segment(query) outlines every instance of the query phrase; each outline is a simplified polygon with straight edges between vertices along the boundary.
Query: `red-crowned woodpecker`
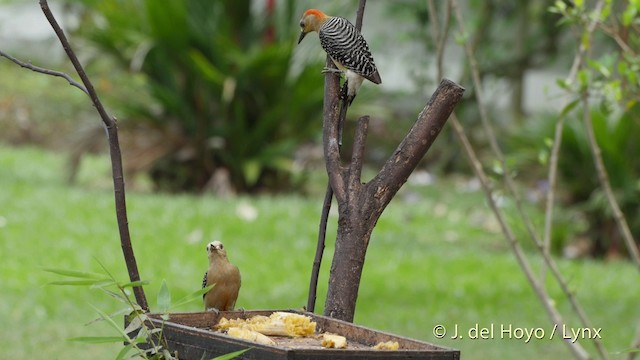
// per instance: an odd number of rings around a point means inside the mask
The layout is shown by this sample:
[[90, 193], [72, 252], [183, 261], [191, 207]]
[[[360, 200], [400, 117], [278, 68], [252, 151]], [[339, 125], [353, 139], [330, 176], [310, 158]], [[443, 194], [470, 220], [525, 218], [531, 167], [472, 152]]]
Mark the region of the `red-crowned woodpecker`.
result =
[[205, 294], [203, 296], [205, 306], [205, 310], [224, 311], [230, 311], [234, 309], [241, 285], [241, 276], [238, 268], [229, 262], [226, 252], [223, 245], [220, 241], [213, 241], [206, 246], [209, 262], [209, 267], [204, 276], [202, 286], [203, 288], [210, 285], [215, 286]]
[[304, 13], [300, 22], [301, 32], [298, 43], [302, 41], [306, 34], [312, 31], [318, 32], [321, 46], [331, 58], [339, 70], [338, 71], [344, 73], [347, 81], [347, 100], [350, 105], [365, 78], [376, 84], [381, 84], [381, 79], [366, 41], [354, 25], [344, 18], [329, 16], [317, 9], [309, 9]]

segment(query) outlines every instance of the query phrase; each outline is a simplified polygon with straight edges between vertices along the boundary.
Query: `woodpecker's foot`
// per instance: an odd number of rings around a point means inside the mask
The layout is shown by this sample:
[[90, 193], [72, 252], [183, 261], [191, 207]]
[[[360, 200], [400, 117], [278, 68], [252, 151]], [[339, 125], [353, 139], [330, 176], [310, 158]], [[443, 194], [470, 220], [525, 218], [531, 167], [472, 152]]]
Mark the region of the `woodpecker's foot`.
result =
[[325, 74], [326, 73], [331, 73], [335, 74], [340, 77], [341, 77], [344, 72], [341, 70], [333, 68], [325, 67], [324, 67], [321, 73]]
[[215, 308], [211, 307], [213, 308], [207, 308], [206, 311], [209, 312], [213, 312], [217, 314], [219, 314], [219, 310]]

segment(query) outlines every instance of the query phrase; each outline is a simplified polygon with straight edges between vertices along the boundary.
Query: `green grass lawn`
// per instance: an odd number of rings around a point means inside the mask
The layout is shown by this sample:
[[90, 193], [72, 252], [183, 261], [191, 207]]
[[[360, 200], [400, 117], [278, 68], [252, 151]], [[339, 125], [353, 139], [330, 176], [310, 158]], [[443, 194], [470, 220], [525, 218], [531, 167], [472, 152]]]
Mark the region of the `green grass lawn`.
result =
[[[503, 339], [499, 331], [501, 325], [517, 328], [542, 328], [548, 336], [553, 328], [492, 221], [480, 192], [467, 192], [458, 182], [446, 179], [429, 186], [407, 186], [389, 206], [373, 234], [359, 295], [356, 322], [365, 326], [460, 349], [464, 359], [510, 358], [533, 359], [564, 359], [570, 355], [557, 334], [554, 340]], [[95, 158], [81, 175], [79, 187], [68, 187], [64, 182], [64, 156], [32, 148], [0, 148], [0, 352], [6, 359], [66, 359], [81, 358], [112, 359], [118, 351], [118, 345], [86, 345], [65, 341], [68, 337], [111, 334], [103, 323], [85, 324], [97, 317], [92, 305], [108, 313], [118, 310], [120, 305], [97, 290], [46, 285], [59, 278], [42, 270], [47, 267], [99, 272], [98, 259], [118, 277], [126, 281], [126, 272], [120, 248], [114, 212], [113, 195], [108, 186], [107, 157]], [[216, 238], [225, 243], [232, 261], [240, 267], [244, 280], [237, 306], [247, 309], [281, 309], [302, 307], [306, 300], [322, 195], [218, 199], [209, 195], [164, 195], [128, 192], [128, 208], [131, 233], [142, 278], [152, 282], [145, 290], [152, 307], [163, 278], [177, 299], [199, 288], [207, 262], [204, 245]], [[640, 316], [638, 271], [627, 263], [575, 262], [561, 261], [560, 265], [596, 327], [601, 327], [602, 340], [612, 354], [628, 348]], [[322, 309], [332, 249], [330, 236], [320, 281], [318, 308]], [[495, 328], [494, 339], [467, 339], [467, 332], [476, 325]], [[569, 306], [555, 285], [549, 281], [556, 307], [568, 314]], [[443, 340], [435, 339], [432, 329], [440, 323], [450, 331]], [[197, 301], [178, 311], [199, 311], [202, 305]], [[464, 339], [449, 338], [456, 324]], [[580, 326], [574, 317], [566, 316], [571, 326]], [[328, 234], [335, 234], [335, 215]], [[539, 265], [540, 259], [531, 255], [532, 262]], [[583, 341], [588, 350], [593, 350], [589, 342]]]

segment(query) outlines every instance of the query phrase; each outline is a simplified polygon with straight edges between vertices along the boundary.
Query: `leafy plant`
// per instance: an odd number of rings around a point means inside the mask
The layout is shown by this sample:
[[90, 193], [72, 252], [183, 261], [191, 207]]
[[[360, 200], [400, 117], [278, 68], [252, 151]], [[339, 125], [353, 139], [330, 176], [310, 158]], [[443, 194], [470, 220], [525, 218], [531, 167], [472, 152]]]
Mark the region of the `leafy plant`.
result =
[[[591, 150], [581, 118], [583, 109], [568, 116], [562, 139], [562, 151], [558, 165], [560, 199], [568, 206], [567, 211], [558, 213], [556, 221], [561, 225], [553, 235], [554, 249], [558, 250], [568, 237], [586, 234], [592, 243], [592, 250], [595, 255], [603, 255], [608, 252], [612, 255], [622, 252], [624, 247], [601, 188], [593, 162]], [[616, 198], [625, 214], [634, 233], [640, 233], [640, 210], [637, 205], [640, 201], [640, 183], [638, 179], [640, 172], [640, 160], [637, 156], [640, 151], [640, 122], [636, 115], [640, 109], [638, 104], [624, 112], [614, 111], [603, 106], [590, 109], [594, 130]], [[511, 160], [517, 169], [521, 179], [527, 178], [530, 186], [546, 186], [546, 184], [536, 184], [541, 178], [549, 156], [549, 141], [553, 137], [556, 118], [552, 116], [540, 116], [508, 141], [512, 150]], [[583, 213], [585, 221], [575, 221]]]
[[273, 1], [268, 2], [266, 9], [258, 14], [252, 12], [250, 0], [169, 0], [165, 1], [147, 0], [124, 1], [114, 0], [74, 0], [86, 5], [86, 15], [78, 32], [102, 53], [107, 54], [124, 68], [144, 74], [148, 91], [154, 102], [127, 103], [133, 118], [172, 129], [183, 137], [167, 155], [156, 161], [151, 173], [157, 187], [168, 190], [202, 190], [219, 170], [228, 173], [231, 186], [238, 191], [280, 190], [296, 183], [299, 179], [293, 166], [292, 153], [300, 143], [319, 133], [322, 93], [320, 63], [297, 67], [293, 60], [296, 23], [293, 0], [289, 0], [276, 7]]
[[[128, 282], [120, 282], [99, 262], [104, 274], [58, 269], [46, 269], [44, 270], [70, 279], [54, 281], [48, 284], [53, 285], [59, 285], [86, 286], [92, 289], [98, 289], [125, 305], [121, 310], [108, 314], [99, 309], [94, 307], [99, 316], [98, 321], [104, 321], [114, 329], [116, 335], [110, 336], [87, 336], [75, 337], [68, 340], [90, 344], [123, 343], [124, 347], [114, 358], [118, 360], [135, 356], [145, 359], [178, 359], [178, 355], [169, 351], [167, 342], [162, 334], [163, 328], [155, 327], [145, 312], [131, 297], [130, 288], [148, 284], [148, 281]], [[169, 320], [168, 310], [201, 298], [203, 294], [209, 291], [214, 285], [203, 288], [188, 295], [173, 304], [168, 286], [163, 280], [157, 299], [157, 305], [162, 315], [163, 322]], [[249, 350], [249, 348], [217, 357], [213, 360], [223, 360], [232, 359]], [[128, 326], [124, 329], [115, 322], [113, 318], [125, 314]]]

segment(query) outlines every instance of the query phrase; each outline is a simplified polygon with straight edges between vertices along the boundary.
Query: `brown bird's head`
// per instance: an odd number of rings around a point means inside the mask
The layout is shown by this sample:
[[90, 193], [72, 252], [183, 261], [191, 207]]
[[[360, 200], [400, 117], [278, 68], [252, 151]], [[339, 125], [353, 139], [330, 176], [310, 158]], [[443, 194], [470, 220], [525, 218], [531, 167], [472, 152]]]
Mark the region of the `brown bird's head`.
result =
[[216, 240], [208, 244], [206, 248], [208, 256], [210, 257], [218, 255], [219, 256], [226, 257], [226, 251], [224, 250], [224, 246], [221, 242]]

